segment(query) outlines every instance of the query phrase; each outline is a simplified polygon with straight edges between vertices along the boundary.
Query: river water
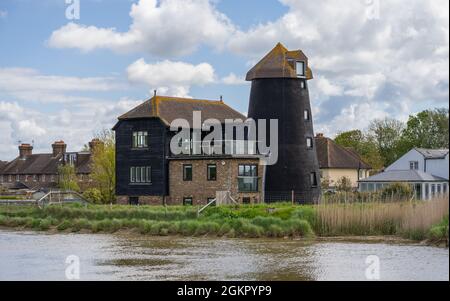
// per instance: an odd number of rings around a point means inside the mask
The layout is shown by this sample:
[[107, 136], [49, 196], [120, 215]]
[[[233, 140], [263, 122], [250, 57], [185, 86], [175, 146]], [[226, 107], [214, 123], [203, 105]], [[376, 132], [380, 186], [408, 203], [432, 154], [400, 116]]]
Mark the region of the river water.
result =
[[[0, 280], [66, 280], [66, 269], [74, 266], [66, 262], [67, 256], [74, 255], [79, 259], [80, 280], [325, 280], [366, 280], [366, 270], [379, 272], [379, 280], [449, 280], [449, 249], [407, 244], [340, 242], [308, 242], [297, 240], [184, 238], [178, 237], [149, 237], [119, 234], [115, 235], [65, 234], [44, 234], [33, 232], [15, 232], [0, 230]], [[377, 263], [371, 256], [366, 264], [369, 255], [379, 259], [379, 269], [375, 270]]]

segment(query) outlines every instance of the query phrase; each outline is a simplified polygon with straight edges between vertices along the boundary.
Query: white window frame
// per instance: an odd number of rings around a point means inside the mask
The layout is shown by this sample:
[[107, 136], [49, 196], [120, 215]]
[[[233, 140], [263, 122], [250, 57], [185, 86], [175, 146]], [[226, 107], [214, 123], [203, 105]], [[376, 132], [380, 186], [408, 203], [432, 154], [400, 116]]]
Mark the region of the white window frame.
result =
[[[297, 77], [301, 78], [305, 78], [306, 76], [306, 62], [304, 61], [296, 61], [296, 71]], [[303, 70], [301, 70], [301, 74], [298, 69], [299, 69], [299, 66], [301, 66]]]

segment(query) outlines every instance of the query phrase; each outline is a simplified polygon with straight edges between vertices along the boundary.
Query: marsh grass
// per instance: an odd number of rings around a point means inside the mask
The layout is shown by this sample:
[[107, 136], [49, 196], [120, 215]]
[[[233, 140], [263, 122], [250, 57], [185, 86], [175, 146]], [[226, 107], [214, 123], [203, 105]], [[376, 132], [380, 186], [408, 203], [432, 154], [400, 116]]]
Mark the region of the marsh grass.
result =
[[441, 198], [428, 202], [418, 202], [325, 204], [314, 206], [293, 206], [287, 203], [213, 207], [208, 209], [198, 218], [195, 207], [159, 207], [143, 206], [139, 207], [119, 206], [104, 206], [94, 205], [85, 207], [80, 205], [52, 206], [41, 209], [29, 206], [20, 207], [10, 206], [0, 206], [0, 226], [11, 227], [21, 227], [44, 231], [51, 229], [76, 232], [86, 230], [95, 233], [112, 233], [122, 230], [130, 230], [146, 235], [216, 236], [257, 238], [262, 237], [298, 237], [359, 235], [363, 236], [382, 235], [398, 235], [417, 240], [432, 237], [436, 240], [448, 239], [448, 198]]
[[317, 218], [313, 225], [316, 234], [324, 236], [355, 235], [401, 235], [413, 239], [420, 240], [426, 238], [428, 232], [431, 227], [442, 220], [446, 216], [448, 216], [449, 204], [448, 198], [442, 197], [431, 201], [423, 202], [367, 203], [317, 205]]

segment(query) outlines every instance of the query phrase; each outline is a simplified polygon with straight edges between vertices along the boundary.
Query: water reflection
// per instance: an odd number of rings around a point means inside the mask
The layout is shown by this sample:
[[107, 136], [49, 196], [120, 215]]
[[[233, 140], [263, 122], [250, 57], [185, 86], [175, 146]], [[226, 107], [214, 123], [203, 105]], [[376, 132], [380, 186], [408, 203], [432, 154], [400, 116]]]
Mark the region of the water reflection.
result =
[[81, 280], [365, 280], [366, 257], [370, 255], [378, 255], [381, 261], [381, 280], [449, 280], [449, 250], [413, 245], [398, 245], [336, 242], [313, 242], [263, 239], [255, 240], [235, 239], [237, 240], [169, 237], [148, 237], [129, 235], [40, 234], [31, 232], [21, 233], [0, 231], [0, 280], [65, 280], [65, 258], [69, 255], [77, 255], [81, 262]]

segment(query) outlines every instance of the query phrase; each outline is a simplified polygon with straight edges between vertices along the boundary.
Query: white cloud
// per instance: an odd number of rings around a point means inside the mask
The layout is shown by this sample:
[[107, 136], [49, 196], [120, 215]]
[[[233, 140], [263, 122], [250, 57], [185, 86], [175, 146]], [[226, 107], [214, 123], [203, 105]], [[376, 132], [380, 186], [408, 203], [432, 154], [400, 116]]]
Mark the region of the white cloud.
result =
[[132, 5], [130, 15], [132, 19], [132, 24], [127, 32], [119, 32], [114, 28], [101, 28], [70, 23], [53, 32], [49, 40], [49, 46], [57, 48], [75, 48], [87, 52], [96, 49], [109, 49], [119, 52], [133, 52], [137, 51], [149, 53], [160, 57], [177, 56], [191, 53], [201, 45], [208, 45], [218, 49], [222, 48], [228, 38], [234, 31], [234, 27], [226, 16], [218, 11], [209, 0], [141, 0], [136, 4]]
[[223, 78], [222, 79], [222, 83], [226, 84], [227, 85], [245, 85], [250, 83], [248, 82], [247, 82], [243, 76], [237, 76], [236, 74], [232, 73], [229, 74], [229, 75]]
[[93, 98], [67, 94], [67, 92], [104, 92], [114, 90], [123, 89], [124, 85], [117, 82], [116, 78], [108, 77], [85, 77], [87, 78], [64, 76], [44, 75], [40, 74], [37, 70], [24, 68], [0, 68], [0, 91], [7, 94], [22, 100], [31, 101], [36, 101], [44, 103], [88, 102], [93, 100]]
[[17, 156], [18, 151], [17, 149], [18, 141], [30, 143], [34, 141], [34, 153], [46, 153], [51, 152], [51, 145], [54, 141], [63, 140], [67, 143], [69, 151], [79, 151], [87, 142], [91, 140], [95, 132], [105, 128], [110, 129], [118, 119], [116, 118], [142, 102], [128, 99], [122, 99], [118, 101], [110, 103], [86, 103], [76, 110], [61, 109], [54, 112], [43, 112], [39, 110], [34, 110], [24, 106], [16, 102], [0, 101], [0, 160], [11, 160]]
[[215, 82], [215, 74], [214, 69], [209, 63], [203, 63], [196, 65], [194, 65], [182, 62], [175, 62], [166, 60], [152, 64], [146, 63], [144, 59], [139, 59], [127, 68], [128, 78], [130, 82], [135, 83], [146, 84], [152, 89], [157, 89], [159, 94], [169, 94], [175, 96], [186, 97], [189, 93], [190, 87], [194, 85], [201, 86]]

